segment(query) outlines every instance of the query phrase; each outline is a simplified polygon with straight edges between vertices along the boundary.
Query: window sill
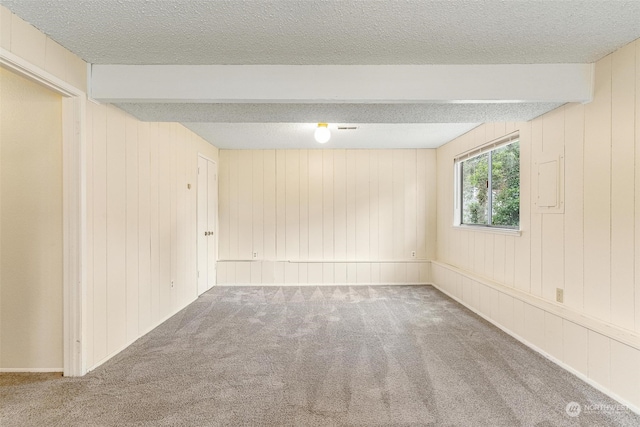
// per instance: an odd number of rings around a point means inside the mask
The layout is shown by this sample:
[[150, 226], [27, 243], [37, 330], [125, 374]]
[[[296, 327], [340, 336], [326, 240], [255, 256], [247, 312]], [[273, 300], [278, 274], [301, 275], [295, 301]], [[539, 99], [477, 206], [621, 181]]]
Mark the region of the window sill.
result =
[[522, 231], [519, 229], [513, 229], [493, 227], [488, 227], [468, 225], [454, 225], [453, 228], [455, 229], [469, 231], [486, 233], [495, 234], [517, 236], [521, 236]]

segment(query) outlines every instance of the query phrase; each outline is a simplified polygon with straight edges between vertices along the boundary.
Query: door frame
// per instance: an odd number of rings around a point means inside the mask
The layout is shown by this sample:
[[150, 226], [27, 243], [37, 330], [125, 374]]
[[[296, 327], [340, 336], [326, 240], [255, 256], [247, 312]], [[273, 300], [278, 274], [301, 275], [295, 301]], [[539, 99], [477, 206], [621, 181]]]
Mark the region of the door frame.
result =
[[[219, 187], [216, 190], [216, 206], [217, 208], [215, 214], [215, 227], [216, 225], [215, 236], [216, 260], [217, 263], [219, 249], [218, 245], [219, 241], [218, 235], [219, 231], [219, 219], [218, 215], [219, 207]], [[199, 152], [198, 151], [197, 157], [202, 158], [216, 165], [216, 175], [219, 175], [218, 166], [218, 162], [215, 160]], [[197, 215], [199, 201], [197, 198], [196, 203], [196, 213]], [[196, 229], [196, 238], [200, 238]], [[199, 257], [199, 254], [196, 254], [196, 261]], [[218, 180], [216, 176], [216, 185], [218, 185]], [[198, 247], [198, 242], [196, 239], [196, 247]], [[199, 267], [198, 264], [196, 270], [198, 271]], [[198, 194], [199, 190], [198, 188], [196, 194]], [[198, 167], [197, 162], [196, 163], [196, 167]], [[196, 225], [197, 223], [197, 216], [196, 218]], [[216, 268], [216, 275], [217, 273], [217, 266]], [[216, 278], [216, 285], [217, 283], [217, 276]], [[199, 179], [198, 181], [197, 181], [199, 186]], [[199, 279], [196, 277], [196, 281]]]
[[68, 376], [83, 376], [86, 372], [86, 343], [87, 333], [84, 321], [87, 314], [86, 292], [87, 282], [86, 278], [87, 222], [86, 199], [86, 93], [33, 64], [0, 47], [0, 66], [16, 73], [49, 89], [62, 96], [62, 115], [63, 229], [63, 375]]

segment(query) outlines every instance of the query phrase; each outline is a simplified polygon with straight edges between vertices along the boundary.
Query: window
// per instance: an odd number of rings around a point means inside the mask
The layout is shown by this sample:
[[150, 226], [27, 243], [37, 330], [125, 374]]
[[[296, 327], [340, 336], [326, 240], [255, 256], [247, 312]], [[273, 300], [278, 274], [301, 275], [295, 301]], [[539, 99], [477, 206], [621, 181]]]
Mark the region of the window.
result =
[[519, 229], [520, 168], [519, 153], [519, 141], [517, 135], [511, 135], [498, 140], [480, 148], [456, 157], [456, 225], [465, 225], [513, 229]]

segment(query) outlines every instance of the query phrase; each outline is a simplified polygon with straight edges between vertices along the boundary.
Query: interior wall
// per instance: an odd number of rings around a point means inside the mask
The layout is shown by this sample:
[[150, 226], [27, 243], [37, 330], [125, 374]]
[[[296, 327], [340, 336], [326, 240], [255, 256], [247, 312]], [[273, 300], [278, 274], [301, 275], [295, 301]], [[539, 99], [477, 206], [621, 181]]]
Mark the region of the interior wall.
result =
[[[433, 266], [433, 279], [437, 286], [589, 380], [640, 408], [640, 41], [636, 41], [596, 62], [594, 101], [587, 104], [567, 104], [528, 123], [495, 123], [482, 126], [438, 149], [438, 230], [437, 261]], [[453, 158], [458, 154], [514, 130], [519, 130], [521, 137], [521, 236], [453, 228]], [[541, 213], [535, 207], [537, 196], [537, 164], [548, 157], [564, 155], [564, 209], [562, 213]], [[564, 303], [556, 303], [556, 288], [564, 291]]]
[[179, 124], [142, 122], [114, 107], [90, 102], [87, 109], [88, 183], [88, 303], [91, 308], [87, 326], [92, 340], [88, 346], [90, 367], [100, 364], [197, 298], [196, 232], [197, 158], [199, 153], [217, 162], [219, 150]]
[[218, 283], [232, 284], [381, 283], [423, 283], [429, 281], [428, 261], [435, 256], [435, 231], [436, 161], [435, 150], [354, 150], [325, 149], [319, 150], [220, 150], [219, 224], [220, 236], [219, 244]]
[[7, 70], [0, 67], [0, 201], [0, 340], [0, 371], [62, 371], [63, 364], [62, 207], [62, 103], [60, 95]]
[[[86, 365], [89, 370], [105, 361], [195, 299], [197, 295], [196, 258], [196, 190], [197, 157], [200, 153], [213, 160], [218, 160], [218, 150], [183, 126], [173, 123], [143, 123], [114, 107], [88, 101], [84, 126], [86, 137], [87, 266], [85, 335], [87, 352]], [[4, 7], [0, 5], [0, 47], [5, 49], [83, 91], [87, 88], [86, 63]]]

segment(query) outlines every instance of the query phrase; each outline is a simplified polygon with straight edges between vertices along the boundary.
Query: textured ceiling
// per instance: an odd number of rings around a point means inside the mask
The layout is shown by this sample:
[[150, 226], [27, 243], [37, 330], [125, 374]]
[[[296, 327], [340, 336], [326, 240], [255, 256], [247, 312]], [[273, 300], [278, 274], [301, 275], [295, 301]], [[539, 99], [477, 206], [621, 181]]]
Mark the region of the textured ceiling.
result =
[[[126, 103], [117, 106], [142, 120], [149, 121], [179, 121], [217, 147], [230, 149], [305, 148], [435, 148], [470, 130], [482, 122], [501, 121], [523, 121], [531, 119], [560, 105], [544, 103], [498, 104], [200, 104]], [[314, 141], [313, 134], [317, 122], [329, 122], [332, 129], [336, 129], [329, 143], [320, 146]], [[357, 124], [357, 131], [337, 131], [337, 123]]]
[[[401, 126], [389, 124], [358, 124], [356, 130], [338, 130], [335, 124], [330, 125], [331, 139], [325, 144], [318, 144], [314, 139], [315, 123], [188, 123], [184, 125], [221, 149], [266, 149], [275, 147], [286, 149], [355, 148], [435, 148], [474, 128], [477, 124], [462, 123], [452, 124], [406, 124]], [[354, 126], [352, 124], [340, 125], [343, 126]]]
[[2, 4], [87, 61], [102, 64], [439, 64], [558, 63], [592, 62], [640, 36], [640, 1], [586, 0], [547, 1], [541, 0], [517, 1], [427, 1], [423, 0], [383, 1], [301, 1], [119, 0], [2, 0]]
[[[280, 0], [253, 1], [165, 0], [0, 0], [3, 5], [88, 62], [98, 64], [318, 64], [488, 64], [591, 63], [640, 36], [640, 1], [586, 0], [471, 1], [467, 0], [302, 1]], [[393, 104], [381, 99], [379, 104], [171, 104], [161, 103], [119, 104], [121, 108], [146, 121], [181, 121], [215, 145], [228, 148], [318, 148], [312, 137], [315, 122], [358, 123], [358, 131], [336, 131], [328, 147], [433, 147], [445, 143], [481, 122], [528, 120], [554, 108], [560, 104], [536, 103], [471, 104]]]
[[432, 103], [416, 104], [275, 104], [212, 104], [194, 103], [186, 104], [164, 103], [123, 103], [116, 106], [145, 121], [157, 121], [235, 123], [306, 123], [320, 122], [341, 123], [383, 123], [387, 124], [420, 123], [471, 123], [499, 121], [527, 121], [561, 105], [552, 103], [527, 103], [457, 104], [436, 104]]

